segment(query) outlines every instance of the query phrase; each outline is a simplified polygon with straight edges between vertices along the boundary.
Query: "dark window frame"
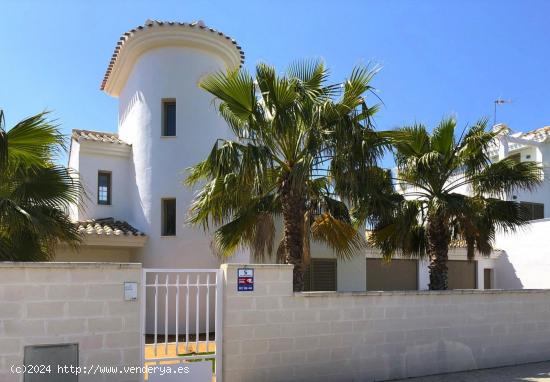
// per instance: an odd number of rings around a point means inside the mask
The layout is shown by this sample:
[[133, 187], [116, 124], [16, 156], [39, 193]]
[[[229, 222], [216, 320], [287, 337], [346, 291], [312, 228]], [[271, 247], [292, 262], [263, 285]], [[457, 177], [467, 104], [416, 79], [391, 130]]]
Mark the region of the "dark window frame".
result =
[[[171, 197], [161, 198], [161, 237], [173, 237], [177, 235], [177, 205], [176, 198]], [[173, 202], [173, 206], [172, 217], [167, 216], [167, 209], [168, 207], [167, 202]], [[173, 219], [173, 223], [169, 223], [168, 219]]]
[[[177, 104], [175, 98], [167, 98], [162, 100], [162, 105], [161, 103], [162, 112], [162, 116], [161, 137], [176, 137], [177, 133]], [[168, 122], [169, 114], [166, 108], [173, 106], [174, 110], [173, 111], [173, 127], [169, 126], [169, 120]]]
[[[110, 171], [100, 170], [98, 171], [97, 182], [97, 201], [98, 205], [112, 205], [112, 172]], [[100, 185], [100, 180], [102, 176], [107, 176], [108, 181], [107, 188], [107, 200], [105, 200], [101, 199], [100, 187], [102, 187], [101, 183]]]

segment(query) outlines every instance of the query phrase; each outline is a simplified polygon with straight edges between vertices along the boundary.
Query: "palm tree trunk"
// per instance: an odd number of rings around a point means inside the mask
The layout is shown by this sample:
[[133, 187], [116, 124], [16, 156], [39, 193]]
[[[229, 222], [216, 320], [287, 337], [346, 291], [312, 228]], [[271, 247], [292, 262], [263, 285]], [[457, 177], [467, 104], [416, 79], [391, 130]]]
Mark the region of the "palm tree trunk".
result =
[[447, 266], [448, 256], [449, 234], [449, 230], [445, 220], [440, 216], [436, 216], [428, 218], [427, 229], [427, 252], [430, 262], [429, 268], [430, 274], [429, 290], [448, 290], [448, 270]]
[[303, 248], [304, 204], [304, 199], [300, 192], [293, 190], [289, 181], [284, 181], [281, 190], [281, 198], [283, 214], [284, 230], [283, 244], [285, 251], [285, 263], [294, 265], [293, 274], [293, 287], [294, 291], [302, 291], [304, 286], [303, 271]]

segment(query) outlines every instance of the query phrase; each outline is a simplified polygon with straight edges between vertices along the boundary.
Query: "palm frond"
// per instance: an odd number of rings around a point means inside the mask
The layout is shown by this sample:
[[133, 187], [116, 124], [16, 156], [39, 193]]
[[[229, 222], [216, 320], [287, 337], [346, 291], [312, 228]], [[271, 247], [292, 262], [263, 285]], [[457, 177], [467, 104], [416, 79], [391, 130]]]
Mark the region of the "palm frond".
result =
[[315, 219], [311, 227], [311, 237], [315, 240], [323, 243], [333, 250], [337, 256], [347, 260], [359, 253], [366, 247], [366, 242], [361, 233], [350, 224], [336, 218], [329, 213], [323, 213]]
[[524, 162], [516, 162], [511, 159], [507, 158], [495, 163], [490, 164], [473, 177], [472, 182], [475, 192], [492, 196], [501, 196], [505, 193], [510, 193], [519, 190], [523, 190], [532, 191], [542, 183], [542, 169], [537, 163], [528, 161]]
[[20, 122], [7, 132], [2, 128], [0, 134], [2, 157], [0, 164], [0, 237], [0, 260], [23, 261], [51, 260], [60, 242], [75, 247], [80, 243], [81, 238], [68, 216], [70, 207], [86, 196], [77, 176], [72, 171], [53, 162], [56, 154], [64, 148], [64, 139], [56, 125], [49, 121], [45, 111]]
[[[377, 162], [390, 141], [385, 137], [379, 137], [374, 130], [372, 118], [379, 108], [375, 103], [367, 105], [366, 98], [373, 90], [371, 82], [379, 68], [356, 67], [344, 83], [328, 83], [328, 69], [320, 59], [292, 63], [286, 73], [278, 74], [273, 66], [261, 63], [256, 66], [255, 78], [243, 71], [216, 74], [201, 81], [201, 87], [214, 96], [219, 105], [219, 112], [235, 132], [236, 140], [217, 140], [207, 158], [190, 168], [185, 183], [190, 186], [201, 185], [190, 209], [189, 223], [208, 229], [215, 227], [215, 246], [222, 255], [232, 254], [239, 247], [249, 247], [254, 256], [261, 257], [272, 251], [272, 229], [270, 217], [277, 216], [284, 206], [283, 222], [285, 235], [276, 250], [277, 261], [290, 261], [298, 266], [310, 257], [310, 239], [325, 242], [340, 256], [346, 258], [358, 252], [365, 243], [358, 220], [353, 220], [350, 211], [361, 211], [361, 217], [367, 219], [371, 213], [362, 181], [368, 178], [387, 180], [387, 175], [376, 171]], [[257, 203], [270, 198], [272, 205], [260, 207]], [[298, 235], [288, 234], [290, 228], [300, 227]], [[323, 211], [323, 220], [316, 214]], [[333, 195], [345, 189], [345, 194]]]

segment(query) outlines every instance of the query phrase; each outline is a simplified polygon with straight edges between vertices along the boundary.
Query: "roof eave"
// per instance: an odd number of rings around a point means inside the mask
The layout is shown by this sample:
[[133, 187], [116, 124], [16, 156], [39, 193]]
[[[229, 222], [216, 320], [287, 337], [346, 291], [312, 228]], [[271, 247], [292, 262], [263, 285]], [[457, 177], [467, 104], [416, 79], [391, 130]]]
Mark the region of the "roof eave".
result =
[[84, 233], [83, 236], [83, 240], [81, 245], [87, 246], [98, 247], [117, 247], [136, 248], [140, 248], [144, 246], [147, 241], [148, 237], [144, 235], [134, 235], [130, 234], [124, 235], [116, 235], [98, 234], [94, 233], [90, 234]]
[[228, 69], [239, 68], [244, 62], [244, 53], [236, 41], [213, 29], [195, 24], [151, 22], [143, 26], [139, 27], [123, 34], [115, 49], [99, 89], [114, 97], [118, 97], [138, 57], [145, 52], [154, 48], [166, 46], [176, 46], [189, 47], [209, 51], [222, 59]]
[[78, 141], [80, 145], [79, 149], [81, 154], [104, 155], [116, 156], [123, 157], [127, 157], [131, 154], [132, 145], [116, 143], [108, 142], [93, 141], [82, 138], [79, 138]]

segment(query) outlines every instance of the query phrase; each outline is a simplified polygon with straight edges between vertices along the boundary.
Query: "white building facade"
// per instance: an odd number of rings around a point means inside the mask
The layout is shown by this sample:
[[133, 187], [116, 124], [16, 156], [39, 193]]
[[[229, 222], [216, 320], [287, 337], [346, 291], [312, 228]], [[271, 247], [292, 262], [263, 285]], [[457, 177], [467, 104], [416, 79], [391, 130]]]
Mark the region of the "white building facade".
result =
[[59, 258], [65, 258], [93, 260], [97, 252], [98, 260], [142, 262], [145, 267], [168, 268], [217, 268], [220, 262], [210, 251], [210, 236], [200, 228], [194, 228], [184, 224], [189, 206], [195, 191], [183, 185], [185, 169], [205, 158], [217, 138], [228, 137], [229, 129], [218, 113], [210, 95], [198, 87], [198, 83], [205, 75], [238, 68], [244, 60], [244, 54], [236, 42], [222, 33], [205, 26], [203, 22], [189, 23], [171, 23], [148, 20], [145, 24], [124, 34], [116, 48], [100, 88], [119, 101], [118, 134], [73, 130], [69, 165], [79, 173], [87, 195], [82, 197], [80, 208], [74, 208], [72, 218], [79, 222], [86, 239], [83, 249], [75, 254], [61, 253]]
[[[222, 261], [214, 256], [211, 249], [211, 235], [202, 229], [185, 224], [188, 210], [196, 191], [181, 184], [186, 176], [185, 169], [206, 158], [217, 138], [229, 138], [231, 133], [225, 122], [219, 115], [211, 95], [199, 88], [198, 84], [205, 75], [239, 68], [244, 60], [244, 53], [234, 40], [200, 22], [190, 23], [175, 23], [147, 20], [144, 25], [123, 34], [117, 45], [100, 88], [119, 102], [118, 134], [73, 129], [69, 159], [69, 166], [78, 172], [86, 192], [70, 214], [84, 236], [84, 245], [77, 253], [61, 247], [56, 260], [124, 262], [142, 262], [146, 268], [217, 268]], [[337, 259], [331, 251], [321, 246], [312, 246], [312, 264], [306, 273], [307, 288], [311, 290], [355, 291], [389, 289], [428, 289], [428, 262], [414, 259], [396, 259], [385, 265], [376, 249], [367, 250], [365, 254], [346, 261]], [[496, 251], [489, 257], [476, 256], [475, 261], [467, 262], [465, 249], [457, 246], [450, 249], [450, 283], [452, 288], [507, 288], [516, 285], [509, 269], [498, 271], [502, 251]], [[519, 154], [520, 160], [535, 160], [543, 163], [543, 158], [550, 158], [550, 149], [545, 142], [547, 130], [541, 129], [529, 134], [503, 134], [493, 154], [496, 160]], [[535, 193], [509, 196], [515, 200], [548, 205], [546, 201], [550, 196], [550, 184], [546, 182]], [[549, 217], [550, 209], [537, 205], [532, 206], [537, 217]], [[230, 261], [248, 263], [253, 261], [244, 251]]]
[[514, 200], [525, 206], [532, 219], [530, 225], [512, 234], [499, 233], [496, 238], [496, 246], [504, 250], [496, 265], [495, 273], [497, 286], [502, 285], [506, 288], [527, 289], [550, 288], [550, 248], [547, 243], [548, 233], [550, 229], [550, 175], [549, 171], [550, 161], [550, 126], [545, 127], [524, 133], [514, 132], [505, 125], [494, 126], [501, 131], [497, 143], [491, 153], [492, 159], [496, 161], [505, 158], [510, 158], [519, 162], [528, 161], [534, 161], [541, 166], [542, 185], [533, 191], [523, 191], [515, 192], [505, 196], [509, 200]]

